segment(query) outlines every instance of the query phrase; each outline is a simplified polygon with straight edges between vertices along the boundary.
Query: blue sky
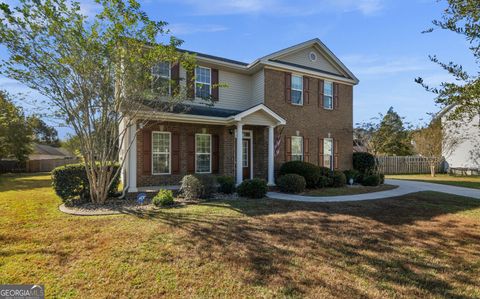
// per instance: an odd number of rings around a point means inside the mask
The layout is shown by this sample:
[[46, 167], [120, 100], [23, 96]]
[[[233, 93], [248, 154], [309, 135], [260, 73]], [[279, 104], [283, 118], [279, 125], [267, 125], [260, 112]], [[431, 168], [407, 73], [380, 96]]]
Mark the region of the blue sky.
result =
[[[184, 41], [183, 48], [247, 62], [270, 53], [306, 40], [318, 37], [351, 69], [360, 80], [360, 84], [354, 88], [354, 123], [366, 121], [386, 111], [391, 106], [411, 123], [416, 124], [430, 112], [439, 111], [434, 102], [434, 97], [413, 81], [420, 75], [428, 83], [436, 85], [451, 78], [441, 69], [429, 61], [428, 54], [437, 54], [439, 58], [446, 61], [453, 60], [464, 65], [467, 70], [475, 71], [475, 65], [466, 41], [456, 34], [444, 31], [435, 31], [427, 35], [420, 32], [430, 27], [432, 19], [439, 18], [445, 6], [445, 1], [427, 0], [299, 0], [295, 1], [275, 0], [225, 0], [221, 1], [207, 0], [143, 0], [141, 5], [152, 19], [167, 21], [173, 34]], [[15, 92], [26, 92], [25, 87], [9, 79], [0, 77], [0, 88]], [[86, 14], [93, 15], [98, 8], [91, 2], [82, 0], [82, 6]], [[68, 131], [64, 128], [58, 128], [62, 137]], [[38, 96], [32, 91], [31, 97]], [[0, 50], [0, 56], [6, 54]]]

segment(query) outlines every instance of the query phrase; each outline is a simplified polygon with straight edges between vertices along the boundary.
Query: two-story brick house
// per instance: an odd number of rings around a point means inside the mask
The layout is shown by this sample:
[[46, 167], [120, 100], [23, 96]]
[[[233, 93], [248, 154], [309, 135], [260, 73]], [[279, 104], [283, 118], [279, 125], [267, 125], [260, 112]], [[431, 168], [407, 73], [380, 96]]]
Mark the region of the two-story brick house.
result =
[[[336, 169], [349, 169], [352, 165], [353, 126], [352, 121], [353, 86], [359, 81], [336, 56], [317, 38], [259, 58], [250, 64], [204, 54], [196, 53], [197, 66], [193, 77], [195, 81], [191, 91], [194, 98], [210, 95], [215, 99], [213, 107], [204, 106], [196, 100], [182, 113], [156, 111], [152, 109], [137, 114], [137, 118], [150, 121], [141, 128], [135, 125], [129, 128], [128, 137], [123, 146], [132, 142], [125, 164], [123, 180], [130, 192], [154, 189], [155, 186], [178, 185], [183, 176], [188, 173], [230, 175], [235, 177], [238, 184], [244, 179], [257, 177], [266, 179], [270, 185], [274, 184], [275, 172], [284, 161], [301, 160]], [[193, 78], [180, 65], [163, 64], [158, 69], [158, 75], [174, 80], [181, 78], [183, 82], [190, 82]]]

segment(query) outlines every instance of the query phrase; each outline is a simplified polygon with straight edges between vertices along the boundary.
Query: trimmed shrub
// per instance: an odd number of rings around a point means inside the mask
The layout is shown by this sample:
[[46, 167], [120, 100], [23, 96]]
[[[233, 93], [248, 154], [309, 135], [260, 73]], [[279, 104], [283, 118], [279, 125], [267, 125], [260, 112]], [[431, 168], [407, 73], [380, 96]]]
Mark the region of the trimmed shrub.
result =
[[237, 193], [241, 196], [255, 199], [264, 198], [268, 190], [267, 184], [265, 180], [259, 179], [255, 178], [257, 179], [247, 180], [243, 181], [237, 188]]
[[380, 180], [380, 184], [384, 184], [385, 182], [385, 176], [382, 172], [380, 175], [379, 173]]
[[350, 170], [345, 170], [344, 173], [345, 174], [347, 183], [351, 180], [349, 179], [353, 179], [354, 182], [356, 182], [359, 175], [359, 172], [356, 170], [352, 169]]
[[[61, 166], [54, 169], [51, 174], [52, 178], [52, 186], [57, 195], [67, 204], [72, 204], [76, 201], [85, 201], [89, 199], [90, 195], [89, 183], [84, 164], [66, 164], [68, 165]], [[117, 176], [110, 187], [108, 195], [111, 196], [115, 196], [118, 192], [118, 188], [120, 181], [119, 175]], [[118, 169], [119, 165], [115, 164], [113, 167], [115, 173]]]
[[196, 176], [192, 175], [186, 175], [182, 178], [181, 183], [180, 192], [181, 192], [184, 198], [188, 200], [192, 200], [199, 199], [201, 195], [202, 191], [202, 184], [198, 178]]
[[320, 177], [317, 183], [317, 187], [319, 188], [323, 188], [328, 187], [331, 183], [331, 179], [329, 177], [325, 176], [320, 176]]
[[363, 174], [369, 174], [367, 175], [374, 173], [376, 164], [375, 158], [372, 154], [364, 152], [359, 152], [357, 153], [353, 153], [353, 168]]
[[366, 176], [363, 180], [363, 185], [366, 186], [378, 186], [380, 183], [380, 176], [378, 175], [368, 175], [370, 176]]
[[220, 176], [216, 178], [219, 185], [218, 191], [225, 194], [232, 194], [235, 190], [235, 181], [234, 177], [228, 176]]
[[307, 188], [315, 188], [317, 185], [319, 180], [322, 175], [322, 169], [315, 165], [307, 162], [299, 161], [290, 161], [285, 163], [280, 167], [279, 174], [280, 176], [288, 174], [297, 174], [305, 178]]
[[207, 199], [211, 197], [216, 192], [217, 188], [217, 181], [216, 176], [208, 174], [204, 174], [200, 175], [196, 175], [199, 180], [201, 184], [201, 188], [200, 197], [202, 199]]
[[301, 176], [297, 174], [287, 174], [282, 176], [278, 179], [277, 186], [278, 184], [278, 186], [282, 192], [291, 193], [300, 193], [304, 191], [306, 186], [306, 182], [304, 178], [304, 177]]
[[156, 206], [166, 206], [173, 205], [174, 201], [174, 198], [172, 190], [161, 189], [155, 196], [154, 198], [153, 196], [152, 203]]
[[331, 174], [332, 183], [332, 187], [338, 188], [340, 187], [344, 187], [346, 184], [346, 177], [344, 173], [340, 171], [334, 171], [332, 175]]
[[332, 174], [332, 170], [330, 168], [324, 167], [318, 167], [321, 175], [322, 176], [328, 177]]

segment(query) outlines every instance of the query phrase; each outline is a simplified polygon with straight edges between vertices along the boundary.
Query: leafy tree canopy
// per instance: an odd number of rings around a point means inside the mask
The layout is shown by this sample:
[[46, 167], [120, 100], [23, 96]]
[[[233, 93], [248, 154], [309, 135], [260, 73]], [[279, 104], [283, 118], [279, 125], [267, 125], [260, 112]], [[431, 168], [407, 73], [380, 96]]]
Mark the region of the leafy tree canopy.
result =
[[47, 124], [39, 117], [35, 115], [31, 115], [33, 116], [28, 117], [28, 122], [30, 126], [33, 131], [33, 141], [36, 143], [48, 145], [56, 147], [60, 147], [60, 142], [58, 138], [58, 134], [57, 130], [53, 127]]

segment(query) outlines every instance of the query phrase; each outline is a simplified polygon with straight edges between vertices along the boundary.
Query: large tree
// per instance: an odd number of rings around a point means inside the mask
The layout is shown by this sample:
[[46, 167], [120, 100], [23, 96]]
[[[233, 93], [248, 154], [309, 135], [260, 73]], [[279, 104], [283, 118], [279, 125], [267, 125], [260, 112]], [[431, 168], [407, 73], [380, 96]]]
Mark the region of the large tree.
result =
[[[168, 82], [161, 88], [152, 88], [153, 76], [151, 70], [160, 61], [179, 63], [190, 72], [194, 67], [194, 57], [176, 50], [182, 42], [167, 33], [165, 22], [150, 20], [135, 0], [97, 0], [102, 12], [91, 18], [82, 15], [79, 3], [65, 0], [19, 0], [19, 6], [12, 8], [5, 4], [0, 5], [0, 43], [8, 49], [9, 57], [0, 63], [0, 73], [17, 80], [38, 91], [48, 99], [47, 105], [55, 108], [54, 114], [63, 117], [66, 123], [72, 127], [80, 142], [80, 150], [84, 160], [90, 187], [90, 196], [93, 202], [101, 204], [105, 202], [110, 185], [121, 170], [114, 171], [113, 162], [118, 160], [118, 144], [124, 142], [126, 133], [136, 120], [136, 113], [146, 107], [142, 103], [148, 102], [148, 107], [163, 101], [159, 109], [170, 109], [171, 104], [175, 104], [185, 99], [183, 85], [176, 82]], [[172, 84], [173, 95], [165, 97], [165, 86]], [[120, 162], [124, 158], [130, 147], [121, 153]]]
[[[468, 73], [463, 66], [452, 61], [448, 62], [441, 61], [436, 55], [429, 56], [431, 61], [437, 64], [455, 78], [455, 82], [443, 82], [439, 87], [433, 87], [425, 84], [422, 78], [417, 78], [416, 82], [422, 84], [427, 90], [436, 94], [436, 102], [444, 107], [452, 107], [448, 116], [450, 120], [469, 122], [480, 115], [480, 72]], [[440, 19], [433, 21], [434, 27], [424, 31], [428, 33], [438, 29], [447, 30], [463, 36], [469, 44], [469, 48], [477, 65], [480, 65], [480, 5], [478, 0], [447, 0], [447, 7], [444, 11]]]
[[28, 117], [28, 122], [33, 132], [33, 141], [37, 143], [42, 144], [58, 147], [60, 146], [60, 141], [58, 137], [58, 132], [54, 127], [49, 125], [37, 115], [33, 115]]
[[28, 156], [32, 151], [31, 146], [32, 136], [32, 132], [27, 120], [21, 108], [16, 106], [13, 102], [11, 95], [4, 91], [0, 90], [0, 160], [3, 158], [14, 158], [22, 162], [27, 160]]

